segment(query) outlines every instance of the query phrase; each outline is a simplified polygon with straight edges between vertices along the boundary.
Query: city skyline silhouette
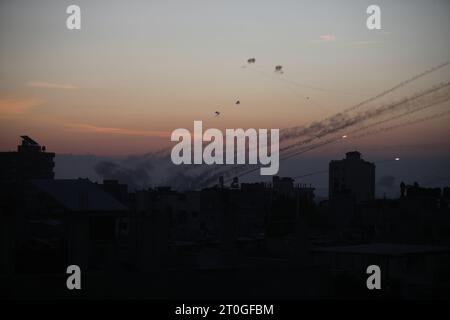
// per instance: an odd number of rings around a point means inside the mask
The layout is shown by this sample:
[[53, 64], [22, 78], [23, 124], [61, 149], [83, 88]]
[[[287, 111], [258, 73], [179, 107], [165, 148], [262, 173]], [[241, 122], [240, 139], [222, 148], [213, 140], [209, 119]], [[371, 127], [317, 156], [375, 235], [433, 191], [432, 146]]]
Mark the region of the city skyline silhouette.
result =
[[[159, 308], [177, 319], [226, 315], [285, 318], [287, 309], [298, 319], [301, 302], [353, 301], [450, 300], [450, 55], [450, 2], [445, 0], [356, 1], [182, 0], [87, 1], [15, 0], [0, 3], [0, 300], [85, 300], [143, 300], [148, 312]], [[337, 310], [312, 304], [313, 309]]]

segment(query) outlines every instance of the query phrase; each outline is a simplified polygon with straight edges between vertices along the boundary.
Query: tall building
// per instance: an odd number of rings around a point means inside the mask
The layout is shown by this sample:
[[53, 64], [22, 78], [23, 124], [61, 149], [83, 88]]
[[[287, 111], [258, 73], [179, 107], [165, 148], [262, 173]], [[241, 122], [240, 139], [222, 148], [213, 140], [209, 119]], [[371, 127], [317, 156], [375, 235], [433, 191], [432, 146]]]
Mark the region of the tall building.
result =
[[351, 196], [356, 202], [360, 202], [368, 200], [374, 199], [375, 195], [375, 165], [360, 158], [362, 154], [356, 151], [346, 152], [346, 158], [341, 160], [332, 160], [329, 165], [329, 199], [332, 200], [340, 196]]
[[45, 146], [41, 146], [34, 140], [27, 136], [21, 136], [22, 140], [21, 145], [19, 145], [17, 151], [0, 152], [0, 181], [12, 182], [23, 181], [31, 179], [54, 179], [54, 161], [55, 153], [46, 152]]

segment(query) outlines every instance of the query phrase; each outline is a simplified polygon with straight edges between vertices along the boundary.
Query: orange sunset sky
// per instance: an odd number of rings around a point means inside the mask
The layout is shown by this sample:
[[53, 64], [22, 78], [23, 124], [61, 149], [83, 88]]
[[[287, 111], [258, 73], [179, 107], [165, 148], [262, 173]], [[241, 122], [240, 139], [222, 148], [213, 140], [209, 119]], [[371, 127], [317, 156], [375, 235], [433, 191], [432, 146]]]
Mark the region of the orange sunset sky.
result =
[[[412, 76], [448, 60], [450, 56], [450, 2], [443, 0], [377, 1], [382, 10], [382, 30], [369, 31], [366, 27], [366, 9], [370, 1], [76, 1], [82, 12], [82, 30], [68, 30], [65, 25], [67, 7], [72, 1], [18, 1], [0, 2], [0, 147], [1, 151], [15, 149], [20, 135], [27, 134], [57, 153], [122, 155], [146, 153], [169, 145], [171, 132], [178, 127], [192, 129], [194, 120], [203, 120], [204, 128], [283, 128], [309, 124], [327, 117], [382, 91]], [[397, 145], [408, 146], [411, 153], [421, 153], [424, 145], [446, 152], [450, 144], [449, 116], [354, 141], [343, 141], [338, 148], [381, 149]], [[450, 67], [446, 67], [376, 102], [374, 106], [400, 98], [450, 79]], [[419, 116], [447, 110], [450, 106], [448, 101]], [[284, 74], [273, 73], [275, 65], [283, 65]], [[248, 65], [247, 58], [256, 58], [256, 64]], [[215, 110], [221, 113], [219, 117], [214, 116]]]

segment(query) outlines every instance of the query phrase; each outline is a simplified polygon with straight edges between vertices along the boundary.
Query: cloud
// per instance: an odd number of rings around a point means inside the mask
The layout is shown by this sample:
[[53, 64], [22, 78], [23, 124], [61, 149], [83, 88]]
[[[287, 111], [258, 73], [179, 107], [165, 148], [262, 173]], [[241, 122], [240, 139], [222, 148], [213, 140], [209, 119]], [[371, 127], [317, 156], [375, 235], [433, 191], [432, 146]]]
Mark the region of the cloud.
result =
[[146, 164], [144, 167], [128, 168], [122, 165], [115, 163], [111, 161], [101, 161], [94, 166], [94, 169], [97, 174], [104, 179], [109, 179], [118, 180], [119, 182], [127, 184], [131, 190], [141, 189], [147, 187], [149, 187], [151, 180], [150, 172], [152, 171], [151, 163]]
[[320, 35], [318, 40], [313, 40], [313, 42], [331, 42], [336, 41], [336, 36], [330, 34], [326, 34], [324, 35]]
[[68, 90], [74, 90], [79, 89], [78, 87], [68, 84], [63, 84], [53, 83], [38, 81], [32, 81], [28, 83], [29, 84], [27, 85], [33, 88], [55, 89]]
[[84, 133], [88, 133], [111, 134], [115, 134], [135, 136], [161, 137], [167, 138], [171, 136], [171, 132], [165, 131], [142, 130], [128, 129], [124, 128], [104, 127], [97, 126], [88, 124], [69, 124], [66, 128], [70, 131], [74, 131]]
[[40, 99], [34, 98], [0, 98], [0, 117], [9, 116], [15, 116], [23, 114], [32, 108], [41, 105], [44, 101]]
[[369, 40], [364, 41], [364, 40], [362, 41], [358, 41], [352, 42], [353, 44], [358, 45], [368, 45], [380, 43], [379, 41]]

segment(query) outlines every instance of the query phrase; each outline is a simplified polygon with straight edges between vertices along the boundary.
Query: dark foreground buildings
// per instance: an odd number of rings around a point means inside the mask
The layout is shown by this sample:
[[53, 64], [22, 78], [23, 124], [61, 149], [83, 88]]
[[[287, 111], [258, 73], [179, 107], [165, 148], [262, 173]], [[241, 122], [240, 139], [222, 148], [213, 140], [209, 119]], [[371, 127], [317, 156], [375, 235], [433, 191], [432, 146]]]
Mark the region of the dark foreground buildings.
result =
[[55, 153], [46, 152], [45, 146], [41, 146], [34, 140], [27, 136], [21, 136], [22, 140], [22, 144], [18, 146], [17, 151], [0, 152], [0, 181], [23, 181], [29, 179], [54, 179], [54, 161]]
[[329, 199], [332, 200], [342, 196], [352, 197], [357, 203], [374, 199], [375, 197], [375, 165], [365, 160], [361, 159], [361, 155], [358, 151], [346, 152], [346, 158], [341, 160], [334, 160], [329, 163]]
[[[85, 179], [54, 180], [51, 162], [47, 161], [46, 177], [42, 177], [41, 165], [28, 169], [26, 177], [22, 174], [5, 173], [0, 181], [0, 292], [6, 298], [66, 298], [82, 296], [88, 298], [231, 298], [235, 299], [270, 298], [300, 299], [305, 298], [378, 298], [450, 297], [450, 189], [427, 189], [417, 184], [401, 186], [401, 197], [397, 199], [374, 199], [374, 165], [360, 159], [359, 152], [347, 153], [347, 159], [330, 164], [330, 181], [337, 181], [329, 200], [316, 204], [313, 187], [296, 183], [292, 178], [275, 176], [271, 183], [240, 183], [236, 177], [230, 186], [225, 186], [221, 178], [216, 186], [200, 190], [176, 191], [167, 186], [129, 191], [125, 185], [115, 180], [105, 180], [101, 185]], [[383, 272], [383, 290], [379, 292], [368, 291], [365, 285], [367, 276], [365, 270], [369, 264], [379, 264]], [[82, 268], [82, 293], [66, 290], [66, 267], [72, 263]], [[48, 154], [26, 138], [24, 143], [29, 152], [21, 155], [23, 161]]]

